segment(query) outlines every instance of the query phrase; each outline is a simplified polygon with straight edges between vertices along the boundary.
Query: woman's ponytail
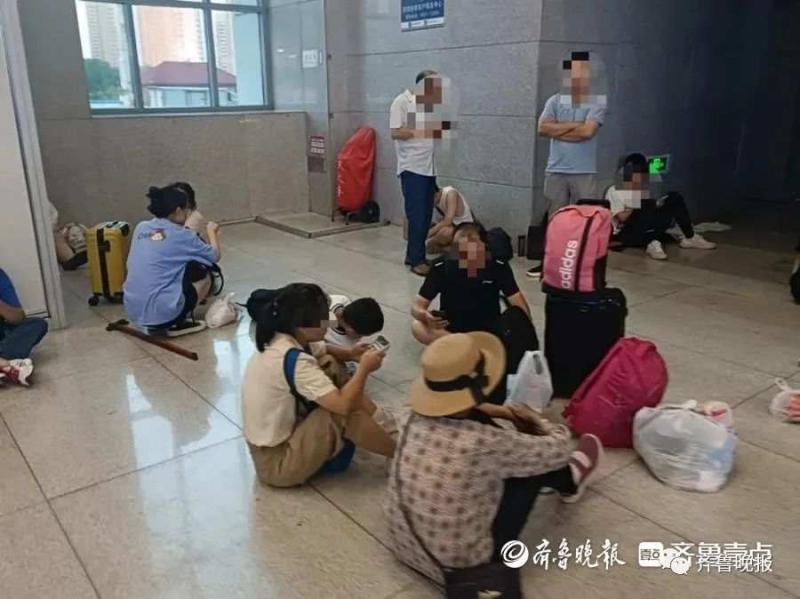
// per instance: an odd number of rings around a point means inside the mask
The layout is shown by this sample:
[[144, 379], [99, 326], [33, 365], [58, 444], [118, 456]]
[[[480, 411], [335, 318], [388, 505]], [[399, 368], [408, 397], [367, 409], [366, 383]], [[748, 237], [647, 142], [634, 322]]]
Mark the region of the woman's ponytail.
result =
[[263, 352], [266, 347], [272, 340], [280, 328], [279, 315], [278, 293], [272, 300], [272, 301], [262, 307], [259, 313], [256, 323], [256, 345], [259, 352]]
[[271, 300], [260, 311], [256, 320], [256, 345], [259, 352], [263, 352], [278, 332], [295, 337], [298, 328], [305, 327], [314, 328], [323, 326], [322, 321], [328, 320], [328, 300], [327, 296], [318, 285], [302, 283], [294, 283], [280, 289]]

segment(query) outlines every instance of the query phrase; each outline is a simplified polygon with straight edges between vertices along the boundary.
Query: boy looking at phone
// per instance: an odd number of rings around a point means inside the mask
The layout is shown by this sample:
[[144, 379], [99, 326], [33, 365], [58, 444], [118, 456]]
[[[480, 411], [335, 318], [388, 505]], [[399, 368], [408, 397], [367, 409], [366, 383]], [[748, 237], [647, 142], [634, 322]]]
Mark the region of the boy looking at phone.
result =
[[[372, 338], [384, 328], [384, 316], [379, 304], [372, 298], [362, 298], [352, 301], [344, 295], [330, 295], [329, 327], [325, 336], [325, 352], [343, 364], [358, 362], [360, 358], [378, 339]], [[387, 348], [389, 342], [382, 338]]]

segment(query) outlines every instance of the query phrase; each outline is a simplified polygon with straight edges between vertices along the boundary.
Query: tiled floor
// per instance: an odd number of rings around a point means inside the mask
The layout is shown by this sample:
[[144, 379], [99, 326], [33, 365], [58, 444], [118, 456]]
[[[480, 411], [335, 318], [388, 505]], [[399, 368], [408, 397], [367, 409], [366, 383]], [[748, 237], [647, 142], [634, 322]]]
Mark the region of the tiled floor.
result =
[[[123, 315], [119, 305], [88, 309], [85, 272], [64, 277], [70, 328], [50, 334], [37, 353], [37, 385], [31, 390], [3, 388], [0, 398], [0, 597], [14, 599], [264, 597], [423, 598], [439, 596], [437, 588], [396, 562], [384, 546], [386, 532], [381, 510], [385, 474], [382, 462], [363, 455], [346, 475], [318, 479], [301, 490], [272, 490], [257, 483], [241, 435], [239, 387], [243, 367], [254, 351], [247, 322], [180, 340], [201, 355], [197, 363], [103, 329], [108, 321]], [[727, 488], [715, 495], [676, 492], [655, 480], [629, 450], [610, 451], [602, 479], [578, 506], [564, 506], [550, 497], [541, 498], [522, 538], [531, 546], [546, 538], [556, 545], [565, 537], [573, 546], [590, 539], [597, 549], [606, 538], [616, 542], [625, 565], [607, 571], [570, 566], [566, 571], [528, 568], [522, 573], [529, 597], [659, 598], [800, 598], [800, 427], [778, 423], [766, 414], [775, 376], [791, 377], [800, 386], [799, 312], [782, 285], [703, 269], [702, 255], [657, 264], [628, 251], [611, 257], [610, 282], [625, 289], [631, 303], [628, 331], [656, 340], [670, 367], [669, 400], [718, 399], [734, 404], [740, 441], [736, 469]], [[393, 226], [307, 241], [254, 223], [224, 228], [226, 286], [243, 301], [250, 290], [299, 280], [317, 282], [332, 292], [374, 296], [383, 304], [392, 351], [369, 387], [376, 400], [395, 410], [402, 408], [420, 351], [409, 335], [408, 305], [420, 282], [400, 265], [403, 245], [399, 229]], [[637, 567], [639, 541], [773, 543], [774, 574], [691, 574], [685, 576]], [[524, 262], [514, 266], [535, 312], [537, 326], [541, 332], [543, 296], [523, 274]]]

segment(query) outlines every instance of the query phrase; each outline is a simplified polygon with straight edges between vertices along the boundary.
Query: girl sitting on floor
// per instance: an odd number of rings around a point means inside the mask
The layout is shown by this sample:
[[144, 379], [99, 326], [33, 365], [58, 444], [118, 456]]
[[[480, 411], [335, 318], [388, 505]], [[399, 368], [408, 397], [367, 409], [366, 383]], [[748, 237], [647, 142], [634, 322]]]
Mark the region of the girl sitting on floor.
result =
[[212, 221], [207, 224], [208, 244], [184, 226], [190, 211], [186, 194], [172, 186], [163, 188], [151, 187], [147, 195], [150, 200], [149, 210], [155, 218], [139, 223], [134, 231], [127, 266], [128, 274], [123, 288], [125, 308], [131, 319], [139, 326], [148, 330], [151, 334], [164, 333], [169, 336], [178, 336], [203, 330], [206, 324], [192, 319], [194, 308], [207, 297], [212, 287], [211, 267], [221, 259], [221, 247], [218, 237], [218, 225]]
[[242, 390], [242, 407], [245, 435], [258, 477], [265, 484], [280, 487], [299, 486], [320, 470], [346, 469], [355, 446], [388, 457], [394, 455], [395, 441], [374, 419], [379, 408], [365, 395], [364, 389], [369, 375], [381, 367], [384, 354], [371, 348], [364, 352], [352, 377], [338, 389], [311, 352], [311, 346], [324, 340], [329, 318], [329, 304], [327, 296], [318, 285], [296, 283], [279, 290], [272, 302], [261, 310], [256, 327], [257, 354], [252, 357], [245, 372]]

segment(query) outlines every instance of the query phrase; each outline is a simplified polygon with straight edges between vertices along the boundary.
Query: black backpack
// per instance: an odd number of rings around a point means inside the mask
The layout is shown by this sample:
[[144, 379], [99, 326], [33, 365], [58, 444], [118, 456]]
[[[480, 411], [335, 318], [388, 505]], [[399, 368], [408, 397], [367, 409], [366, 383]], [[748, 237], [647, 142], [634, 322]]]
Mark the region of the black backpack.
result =
[[790, 289], [795, 302], [796, 303], [800, 304], [800, 269], [799, 269], [793, 273], [790, 278]]
[[499, 261], [508, 262], [513, 258], [514, 252], [511, 238], [505, 230], [499, 227], [491, 228], [487, 233], [487, 245], [492, 258]]
[[348, 215], [349, 220], [354, 222], [369, 223], [377, 223], [380, 219], [380, 208], [376, 201], [368, 200], [361, 209]]
[[507, 361], [506, 371], [510, 374], [515, 374], [524, 354], [528, 351], [536, 351], [540, 347], [537, 333], [534, 324], [521, 307], [511, 306], [500, 316], [500, 337], [506, 349]]

